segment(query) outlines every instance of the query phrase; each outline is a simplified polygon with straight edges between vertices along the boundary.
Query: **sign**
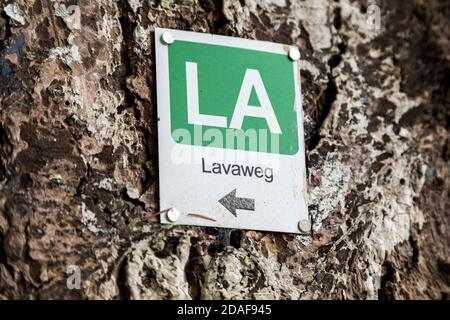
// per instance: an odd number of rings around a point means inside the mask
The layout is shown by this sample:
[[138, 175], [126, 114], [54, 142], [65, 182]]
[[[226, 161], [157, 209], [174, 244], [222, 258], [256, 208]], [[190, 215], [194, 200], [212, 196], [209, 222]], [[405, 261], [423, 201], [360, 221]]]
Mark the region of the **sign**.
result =
[[303, 129], [298, 61], [300, 55], [297, 48], [280, 44], [160, 28], [155, 30], [156, 55], [160, 192], [161, 222], [168, 223], [297, 233], [301, 231], [308, 232], [309, 224], [306, 200], [305, 165]]

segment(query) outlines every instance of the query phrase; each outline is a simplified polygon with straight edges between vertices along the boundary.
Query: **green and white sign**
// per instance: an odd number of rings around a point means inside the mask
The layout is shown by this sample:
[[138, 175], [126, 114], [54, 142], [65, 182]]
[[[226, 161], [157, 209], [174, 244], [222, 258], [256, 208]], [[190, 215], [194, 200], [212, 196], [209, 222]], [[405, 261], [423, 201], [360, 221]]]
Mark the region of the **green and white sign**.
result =
[[305, 167], [298, 59], [300, 55], [295, 47], [266, 42], [167, 29], [155, 29], [157, 86], [161, 222], [168, 223], [299, 233], [309, 224], [306, 200]]

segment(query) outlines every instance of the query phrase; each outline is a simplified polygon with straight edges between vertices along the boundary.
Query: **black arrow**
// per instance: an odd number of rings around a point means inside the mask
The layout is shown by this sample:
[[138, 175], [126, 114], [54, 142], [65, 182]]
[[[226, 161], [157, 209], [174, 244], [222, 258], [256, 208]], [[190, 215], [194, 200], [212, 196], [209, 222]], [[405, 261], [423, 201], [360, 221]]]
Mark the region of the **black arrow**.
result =
[[235, 189], [217, 201], [221, 204], [236, 217], [237, 217], [236, 209], [255, 211], [255, 201], [254, 199], [246, 198], [242, 198], [236, 197], [236, 189]]

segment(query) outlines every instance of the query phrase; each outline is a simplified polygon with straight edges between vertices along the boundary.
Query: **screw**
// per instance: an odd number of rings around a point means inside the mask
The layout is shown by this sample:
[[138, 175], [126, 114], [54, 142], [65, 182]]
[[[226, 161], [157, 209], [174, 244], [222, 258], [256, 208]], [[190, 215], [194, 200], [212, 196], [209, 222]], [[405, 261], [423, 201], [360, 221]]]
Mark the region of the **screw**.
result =
[[179, 219], [180, 215], [180, 211], [175, 208], [170, 208], [167, 212], [167, 219], [171, 222], [175, 222]]
[[164, 32], [162, 35], [162, 42], [166, 44], [167, 45], [169, 45], [173, 43], [174, 41], [174, 39], [171, 33], [169, 32]]
[[289, 50], [289, 55], [290, 59], [295, 61], [300, 59], [301, 55], [299, 50], [297, 49], [299, 48], [294, 47]]
[[304, 233], [310, 233], [311, 229], [311, 223], [309, 219], [299, 220], [298, 226], [299, 230]]

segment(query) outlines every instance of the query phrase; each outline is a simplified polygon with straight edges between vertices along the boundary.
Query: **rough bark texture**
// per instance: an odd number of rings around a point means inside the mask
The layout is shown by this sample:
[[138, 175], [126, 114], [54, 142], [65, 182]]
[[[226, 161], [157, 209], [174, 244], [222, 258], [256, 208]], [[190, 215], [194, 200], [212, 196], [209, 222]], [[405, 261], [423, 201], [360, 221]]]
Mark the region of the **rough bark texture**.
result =
[[[241, 299], [258, 298], [281, 299], [334, 298], [341, 299], [375, 299], [448, 298], [450, 290], [449, 219], [449, 141], [450, 11], [448, 0], [381, 1], [381, 28], [373, 31], [367, 27], [367, 1], [227, 0], [217, 2], [210, 0], [149, 1], [137, 0], [62, 0], [63, 7], [55, 0], [0, 0], [0, 299], [92, 298], [123, 299]], [[157, 142], [153, 30], [158, 26], [294, 44], [302, 51], [301, 70], [306, 135], [310, 214], [313, 221], [311, 234], [298, 235], [193, 227], [169, 227], [158, 224]], [[81, 267], [81, 290], [70, 290], [66, 285], [69, 265]], [[66, 16], [65, 8], [75, 3], [81, 7], [81, 28]]]

